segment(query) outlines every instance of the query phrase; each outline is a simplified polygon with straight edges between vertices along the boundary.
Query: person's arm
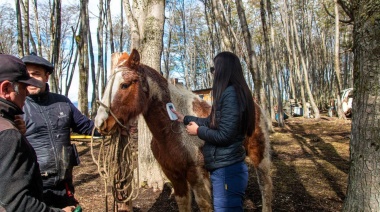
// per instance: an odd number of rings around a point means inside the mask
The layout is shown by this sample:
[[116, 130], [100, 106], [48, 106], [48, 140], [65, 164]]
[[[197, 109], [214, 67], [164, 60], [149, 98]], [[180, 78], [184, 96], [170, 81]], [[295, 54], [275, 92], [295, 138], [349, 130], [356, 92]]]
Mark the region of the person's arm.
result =
[[[94, 127], [94, 122], [90, 119], [85, 116], [70, 102], [69, 103], [70, 107], [72, 111], [72, 121], [71, 125], [70, 125], [73, 131], [74, 132], [87, 135], [91, 135]], [[95, 129], [94, 136], [100, 136], [101, 134], [96, 130]]]
[[218, 124], [218, 129], [215, 130], [208, 127], [199, 125], [199, 127], [197, 130], [198, 137], [207, 142], [217, 146], [227, 146], [231, 144], [236, 136], [238, 135], [240, 131], [239, 127], [240, 127], [240, 114], [238, 102], [236, 93], [233, 89], [233, 87], [229, 87], [222, 96], [221, 100], [220, 113], [220, 118]]
[[181, 113], [173, 109], [171, 109], [172, 112], [176, 114], [178, 118], [177, 121], [183, 123], [185, 124], [183, 125], [187, 125], [191, 122], [195, 122], [196, 123], [200, 126], [209, 126], [209, 117], [203, 118], [201, 118], [193, 116], [188, 116], [190, 115], [185, 116]]
[[209, 127], [210, 117], [202, 118], [197, 117], [193, 116], [185, 116], [183, 121], [184, 125], [188, 125], [191, 122], [195, 122], [198, 126], [202, 126]]
[[[8, 129], [0, 132], [0, 160], [1, 164], [0, 169], [0, 212], [2, 207], [7, 211], [34, 211], [49, 212], [62, 211], [61, 209], [55, 208], [50, 208], [32, 195], [39, 191], [30, 191], [31, 188], [36, 187], [37, 182], [32, 182], [33, 174], [39, 174], [39, 172], [35, 173], [33, 170], [33, 158], [30, 153], [28, 145], [23, 139], [19, 131], [15, 129]], [[30, 184], [34, 183], [34, 185]], [[42, 189], [41, 194], [42, 196]]]

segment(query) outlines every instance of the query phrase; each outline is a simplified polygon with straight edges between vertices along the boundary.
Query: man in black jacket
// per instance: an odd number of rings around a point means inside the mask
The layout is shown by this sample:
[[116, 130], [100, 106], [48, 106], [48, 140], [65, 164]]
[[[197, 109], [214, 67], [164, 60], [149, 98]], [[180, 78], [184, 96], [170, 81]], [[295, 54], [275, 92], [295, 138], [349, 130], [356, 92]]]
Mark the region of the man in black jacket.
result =
[[28, 140], [35, 149], [43, 180], [44, 200], [48, 205], [56, 207], [64, 207], [68, 205], [77, 205], [78, 203], [74, 196], [74, 190], [72, 174], [73, 166], [78, 165], [79, 158], [77, 157], [75, 146], [71, 144], [70, 137], [71, 131], [82, 134], [90, 135], [94, 127], [94, 123], [80, 112], [67, 97], [59, 94], [49, 92], [49, 87], [47, 83], [54, 68], [52, 64], [43, 58], [33, 54], [26, 56], [21, 60], [26, 64], [27, 70], [30, 76], [40, 81], [45, 85], [40, 88], [31, 86], [28, 87], [29, 95], [26, 100], [24, 108], [24, 118], [26, 126], [26, 136]]
[[[49, 208], [46, 204], [42, 202], [42, 182], [35, 152], [32, 147], [21, 133], [16, 127], [15, 118], [23, 113], [21, 109], [24, 105], [25, 99], [28, 93], [27, 86], [30, 85], [37, 87], [42, 87], [42, 83], [32, 78], [27, 74], [25, 64], [19, 59], [13, 56], [9, 55], [0, 54], [0, 148], [0, 211], [5, 211], [9, 212], [18, 211], [62, 211], [61, 209], [55, 208]], [[72, 211], [74, 206], [63, 208], [63, 211]]]

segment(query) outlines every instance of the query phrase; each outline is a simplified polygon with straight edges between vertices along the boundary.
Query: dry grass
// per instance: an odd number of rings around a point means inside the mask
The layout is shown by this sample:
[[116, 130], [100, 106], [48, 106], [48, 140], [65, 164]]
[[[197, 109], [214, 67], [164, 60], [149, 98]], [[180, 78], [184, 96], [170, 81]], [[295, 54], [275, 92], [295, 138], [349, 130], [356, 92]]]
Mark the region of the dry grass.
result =
[[345, 193], [347, 185], [347, 177], [349, 166], [349, 153], [350, 121], [344, 121], [333, 118], [323, 117], [319, 123], [313, 120], [300, 118], [292, 118], [288, 120], [286, 129], [275, 128], [276, 132], [271, 135], [272, 147], [273, 172], [274, 192], [275, 196], [273, 204], [275, 211], [340, 211], [345, 197]]

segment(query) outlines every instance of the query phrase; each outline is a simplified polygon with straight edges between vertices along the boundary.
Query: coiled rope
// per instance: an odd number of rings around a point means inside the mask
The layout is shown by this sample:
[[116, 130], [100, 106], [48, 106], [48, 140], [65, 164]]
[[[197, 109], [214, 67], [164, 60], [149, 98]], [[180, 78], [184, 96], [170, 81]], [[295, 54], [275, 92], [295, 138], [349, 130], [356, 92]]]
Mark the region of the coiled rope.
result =
[[94, 162], [97, 166], [100, 175], [104, 182], [105, 194], [105, 203], [106, 211], [108, 211], [108, 193], [107, 191], [108, 185], [111, 185], [111, 189], [113, 197], [113, 210], [117, 209], [117, 203], [126, 203], [135, 199], [136, 199], [139, 194], [139, 186], [138, 177], [134, 177], [134, 172], [139, 176], [137, 165], [137, 152], [133, 145], [133, 140], [130, 135], [128, 136], [123, 136], [119, 132], [107, 137], [103, 137], [101, 140], [98, 154], [94, 155], [94, 141], [93, 139], [95, 127], [92, 132], [91, 145], [91, 155]]
[[[108, 211], [108, 200], [107, 185], [111, 185], [111, 188], [114, 201], [113, 200], [114, 205], [113, 209], [115, 210], [118, 205], [114, 203], [126, 203], [136, 199], [139, 193], [139, 182], [138, 177], [139, 175], [137, 163], [137, 148], [133, 150], [133, 140], [130, 135], [126, 136], [121, 135], [121, 131], [119, 130], [107, 139], [102, 139], [97, 157], [95, 157], [93, 150], [93, 139], [91, 139], [91, 152], [92, 158], [98, 168], [98, 172], [103, 179], [105, 188], [105, 203], [106, 211]], [[111, 97], [108, 100], [108, 106], [99, 101], [96, 102], [101, 106], [105, 108], [106, 112], [112, 116], [121, 128], [128, 131], [128, 127], [124, 126], [111, 110], [109, 106], [111, 103]], [[122, 68], [117, 68], [114, 73], [110, 77], [110, 83], [112, 87], [117, 73], [125, 70]], [[110, 97], [113, 89], [109, 89], [109, 97]], [[137, 177], [134, 177], [135, 168]], [[95, 129], [94, 127], [92, 134], [93, 137]]]

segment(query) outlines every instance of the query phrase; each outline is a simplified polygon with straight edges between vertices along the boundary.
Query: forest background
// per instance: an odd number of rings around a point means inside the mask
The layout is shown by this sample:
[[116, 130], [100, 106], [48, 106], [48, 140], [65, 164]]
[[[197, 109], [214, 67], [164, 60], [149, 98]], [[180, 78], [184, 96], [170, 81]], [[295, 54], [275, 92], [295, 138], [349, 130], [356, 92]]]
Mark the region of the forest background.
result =
[[[345, 118], [340, 109], [340, 93], [344, 88], [354, 87], [354, 94], [350, 160], [351, 164], [348, 190], [344, 209], [348, 211], [379, 211], [380, 171], [380, 150], [380, 97], [380, 0], [254, 0], [250, 1], [236, 0], [197, 0], [117, 1], [105, 0], [93, 1], [83, 0], [66, 4], [59, 0], [40, 1], [34, 0], [14, 0], [13, 6], [1, 0], [0, 5], [0, 52], [21, 57], [33, 51], [54, 63], [55, 71], [50, 80], [50, 87], [53, 92], [61, 93], [67, 96], [73, 84], [78, 84], [78, 106], [82, 113], [89, 115], [88, 102], [91, 102], [91, 111], [97, 111], [96, 100], [101, 98], [109, 74], [110, 54], [123, 51], [130, 52], [134, 47], [142, 54], [142, 62], [154, 68], [169, 80], [173, 77], [179, 78], [188, 89], [195, 90], [210, 88], [213, 79], [208, 69], [213, 65], [213, 57], [220, 51], [231, 51], [238, 55], [241, 60], [246, 78], [252, 90], [255, 100], [260, 103], [267, 113], [267, 118], [270, 128], [275, 115], [274, 106], [278, 106], [278, 110], [282, 111], [284, 102], [290, 99], [295, 99], [302, 104], [304, 117], [309, 119], [310, 109], [316, 122], [320, 119], [320, 112], [330, 107], [332, 99], [337, 99], [339, 118]], [[98, 12], [91, 11], [91, 19], [97, 19], [97, 27], [95, 31], [90, 25], [89, 3], [97, 6]], [[278, 125], [284, 125], [281, 112]], [[78, 72], [79, 78], [74, 78], [74, 72]], [[120, 16], [113, 16], [116, 12]]]
[[[335, 18], [347, 18], [338, 5], [332, 1], [241, 1], [240, 6], [231, 1], [216, 1], [182, 0], [180, 1], [166, 1], [161, 66], [157, 69], [167, 78], [176, 77], [189, 89], [194, 90], [211, 88], [212, 78], [209, 69], [213, 64], [212, 59], [219, 52], [225, 50], [233, 51], [241, 58], [249, 85], [254, 90], [254, 75], [260, 76], [256, 84], [263, 84], [264, 90], [260, 90], [262, 98], [266, 99], [268, 108], [273, 120], [274, 117], [273, 105], [280, 104], [280, 111], [284, 100], [296, 99], [304, 105], [308, 102], [314, 105], [313, 110], [323, 110], [329, 107], [331, 99], [336, 97], [342, 89], [352, 87], [352, 24], [336, 22]], [[88, 114], [88, 102], [93, 102], [101, 97], [103, 89], [109, 75], [110, 54], [123, 51], [130, 52], [131, 44], [130, 26], [125, 19], [126, 14], [122, 1], [109, 0], [93, 2], [88, 6], [85, 18], [88, 24], [87, 43], [89, 55], [87, 73], [79, 75], [80, 67], [78, 58], [80, 41], [81, 6], [79, 1], [41, 1], [19, 0], [15, 3], [20, 5], [18, 13], [14, 2], [3, 2], [0, 6], [1, 13], [0, 18], [0, 52], [22, 56], [31, 52], [35, 52], [51, 61], [55, 66], [55, 73], [50, 82], [52, 91], [66, 95], [74, 102], [79, 102], [79, 108], [84, 114]], [[250, 41], [245, 43], [247, 30], [250, 34]], [[92, 111], [96, 111], [97, 104], [92, 104]], [[310, 107], [304, 107], [305, 117]], [[239, 24], [245, 18], [246, 26]], [[219, 4], [224, 7], [212, 7]], [[20, 50], [20, 41], [24, 47]], [[247, 45], [254, 51], [248, 51]], [[338, 64], [333, 63], [338, 59]], [[338, 70], [334, 65], [339, 65]], [[238, 16], [244, 14], [244, 18]], [[251, 71], [252, 67], [257, 71]]]

